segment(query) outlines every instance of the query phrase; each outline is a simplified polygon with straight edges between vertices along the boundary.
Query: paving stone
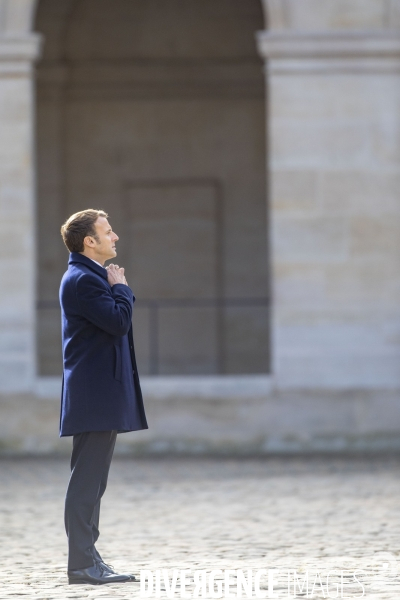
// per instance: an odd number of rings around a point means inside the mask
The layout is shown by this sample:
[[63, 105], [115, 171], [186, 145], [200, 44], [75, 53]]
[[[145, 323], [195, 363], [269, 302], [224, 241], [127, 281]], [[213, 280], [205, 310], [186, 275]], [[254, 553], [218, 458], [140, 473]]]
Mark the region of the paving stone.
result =
[[[108, 488], [102, 504], [101, 533], [98, 548], [104, 558], [122, 572], [133, 572], [139, 575], [141, 570], [167, 569], [171, 581], [174, 569], [189, 569], [187, 590], [190, 595], [194, 589], [193, 576], [195, 570], [242, 569], [246, 575], [248, 569], [277, 569], [275, 589], [276, 598], [288, 598], [287, 570], [296, 570], [300, 579], [308, 572], [311, 583], [320, 574], [322, 585], [314, 589], [313, 598], [327, 597], [326, 578], [329, 570], [345, 570], [344, 583], [351, 581], [353, 571], [358, 570], [365, 589], [364, 597], [374, 600], [398, 599], [400, 591], [400, 519], [399, 508], [400, 486], [400, 459], [395, 457], [383, 458], [317, 458], [211, 459], [170, 457], [162, 459], [141, 459], [115, 458], [111, 469]], [[87, 585], [68, 586], [66, 575], [67, 546], [63, 525], [63, 505], [69, 470], [68, 459], [2, 459], [0, 463], [0, 561], [1, 567], [0, 598], [5, 600], [17, 597], [51, 600], [71, 598], [109, 600], [142, 598], [139, 583], [95, 587]], [[360, 597], [361, 587], [348, 588], [345, 584], [345, 593], [351, 598]], [[231, 594], [236, 593], [234, 573], [231, 577]], [[261, 589], [267, 594], [267, 579], [261, 579]], [[339, 578], [332, 573], [331, 583], [339, 582]], [[166, 598], [165, 587], [161, 585], [161, 597]], [[174, 597], [180, 597], [179, 584]]]

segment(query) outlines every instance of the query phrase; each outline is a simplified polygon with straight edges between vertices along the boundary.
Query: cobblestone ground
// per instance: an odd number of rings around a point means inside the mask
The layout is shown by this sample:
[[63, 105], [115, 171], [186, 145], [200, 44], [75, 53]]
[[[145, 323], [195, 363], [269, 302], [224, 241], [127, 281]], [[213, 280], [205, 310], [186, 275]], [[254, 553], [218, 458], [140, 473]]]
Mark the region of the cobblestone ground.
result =
[[[175, 569], [189, 569], [186, 595], [193, 598], [195, 570], [206, 570], [207, 589], [198, 588], [199, 597], [218, 597], [218, 579], [226, 574], [216, 572], [216, 584], [209, 587], [211, 570], [242, 569], [247, 578], [251, 568], [253, 577], [261, 568], [260, 593], [268, 597], [268, 570], [275, 569], [273, 597], [288, 598], [288, 573], [296, 569], [300, 584], [309, 580], [308, 596], [313, 598], [342, 597], [399, 600], [400, 594], [400, 458], [362, 459], [319, 458], [227, 460], [167, 458], [163, 459], [114, 459], [102, 507], [101, 532], [98, 548], [104, 558], [121, 571], [139, 573], [143, 570], [160, 571], [160, 597], [166, 597], [166, 584], [172, 581]], [[0, 553], [1, 559], [0, 600], [18, 597], [48, 599], [69, 598], [128, 599], [147, 597], [149, 584], [141, 592], [140, 583], [99, 586], [68, 586], [66, 575], [66, 541], [63, 526], [63, 499], [69, 472], [68, 459], [2, 459], [0, 463]], [[229, 591], [232, 597], [237, 597], [237, 571], [230, 574]], [[174, 597], [180, 598], [181, 588], [179, 578]], [[359, 584], [353, 577], [353, 570], [358, 571]], [[157, 598], [155, 590], [149, 597]]]

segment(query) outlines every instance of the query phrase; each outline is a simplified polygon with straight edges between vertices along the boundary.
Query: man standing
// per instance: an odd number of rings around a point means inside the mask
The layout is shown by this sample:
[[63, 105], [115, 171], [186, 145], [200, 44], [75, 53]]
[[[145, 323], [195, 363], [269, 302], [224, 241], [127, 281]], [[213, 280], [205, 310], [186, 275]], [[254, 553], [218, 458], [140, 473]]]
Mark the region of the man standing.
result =
[[62, 311], [63, 379], [60, 425], [60, 436], [73, 436], [73, 448], [71, 460], [71, 475], [65, 501], [65, 524], [69, 545], [68, 566], [69, 583], [105, 584], [135, 580], [134, 576], [118, 574], [103, 561], [95, 546], [99, 533], [100, 502], [105, 490], [117, 433], [146, 429], [147, 425], [134, 351], [131, 320], [134, 296], [124, 276], [124, 269], [112, 264], [104, 269], [104, 262], [117, 256], [115, 245], [119, 238], [112, 230], [104, 211], [89, 209], [73, 214], [61, 228], [62, 239], [70, 252], [68, 269], [61, 280], [60, 301]]

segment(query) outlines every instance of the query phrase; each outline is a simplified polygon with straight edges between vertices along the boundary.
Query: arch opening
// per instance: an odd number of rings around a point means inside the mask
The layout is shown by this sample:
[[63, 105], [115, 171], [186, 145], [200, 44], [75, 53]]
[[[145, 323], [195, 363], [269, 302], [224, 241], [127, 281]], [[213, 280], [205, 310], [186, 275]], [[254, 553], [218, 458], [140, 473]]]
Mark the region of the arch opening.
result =
[[38, 336], [39, 370], [41, 375], [59, 375], [61, 367], [58, 286], [68, 258], [59, 235], [59, 226], [69, 214], [90, 206], [108, 211], [114, 230], [119, 234], [118, 263], [125, 266], [128, 280], [137, 298], [133, 319], [140, 373], [145, 375], [267, 373], [269, 369], [269, 316], [266, 208], [265, 91], [262, 60], [257, 55], [254, 33], [264, 27], [260, 0], [111, 0], [39, 0], [35, 29], [44, 35], [44, 55], [37, 68], [38, 241]]

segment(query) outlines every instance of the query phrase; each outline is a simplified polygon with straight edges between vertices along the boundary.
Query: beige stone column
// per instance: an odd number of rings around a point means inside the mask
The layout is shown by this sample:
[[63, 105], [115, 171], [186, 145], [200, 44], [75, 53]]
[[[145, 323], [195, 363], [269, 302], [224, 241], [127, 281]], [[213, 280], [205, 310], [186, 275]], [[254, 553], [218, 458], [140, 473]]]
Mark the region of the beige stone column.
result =
[[399, 14], [393, 3], [384, 1], [328, 0], [266, 0], [271, 30], [259, 34], [259, 50], [265, 58], [268, 90], [270, 201], [273, 286], [273, 372], [278, 388], [293, 387], [315, 389], [387, 389], [400, 388], [400, 49]]
[[0, 238], [0, 276], [1, 284], [0, 307], [0, 391], [23, 391], [31, 389], [35, 375], [35, 237], [33, 126], [34, 122], [33, 99], [33, 63], [38, 54], [40, 40], [38, 36], [30, 32], [32, 13], [35, 3], [31, 0], [3, 0], [0, 4]]

